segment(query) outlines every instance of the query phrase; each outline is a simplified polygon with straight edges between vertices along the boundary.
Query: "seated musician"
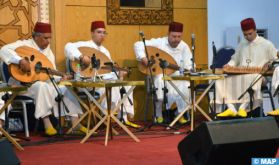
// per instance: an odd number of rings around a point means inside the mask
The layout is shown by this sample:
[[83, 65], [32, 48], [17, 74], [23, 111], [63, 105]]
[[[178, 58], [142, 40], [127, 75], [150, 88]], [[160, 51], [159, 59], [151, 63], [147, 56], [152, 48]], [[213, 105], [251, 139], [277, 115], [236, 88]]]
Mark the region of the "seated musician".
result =
[[[277, 59], [277, 51], [273, 44], [269, 41], [257, 35], [256, 26], [253, 18], [248, 18], [241, 21], [241, 28], [245, 39], [240, 42], [237, 48], [235, 53], [232, 57], [230, 61], [223, 68], [236, 67], [261, 67], [266, 68], [269, 61]], [[242, 117], [246, 117], [249, 110], [249, 96], [248, 92], [240, 101], [238, 98], [249, 86], [255, 79], [259, 74], [248, 74], [242, 75], [230, 76], [224, 80], [220, 80], [216, 83], [216, 87], [217, 97], [216, 103], [224, 101], [226, 104], [228, 109], [221, 113], [216, 116], [220, 117], [233, 117], [237, 116]], [[262, 97], [261, 90], [261, 85], [262, 81], [260, 79], [253, 87], [254, 95], [252, 96], [254, 100], [254, 107], [258, 106], [261, 101]], [[221, 87], [220, 88], [221, 84], [226, 84], [226, 87]], [[240, 105], [237, 109], [236, 105]]]
[[[104, 54], [111, 60], [110, 52], [102, 45], [107, 33], [106, 34], [105, 23], [102, 21], [93, 21], [91, 24], [91, 37], [92, 39], [88, 41], [83, 41], [72, 43], [70, 42], [66, 44], [65, 49], [65, 54], [68, 59], [73, 60], [77, 59], [80, 60], [83, 65], [89, 66], [91, 63], [91, 58], [87, 56], [82, 55], [78, 48], [81, 47], [88, 47], [93, 48], [98, 50]], [[130, 104], [130, 103], [127, 99], [124, 103], [123, 118], [126, 125], [137, 128], [141, 126], [136, 124], [129, 121], [128, 118], [128, 114], [130, 118], [134, 116], [134, 106]], [[113, 87], [112, 90], [112, 106], [117, 104], [120, 99], [120, 88], [118, 87]], [[108, 80], [116, 80], [118, 76], [114, 75], [116, 74], [112, 72], [110, 73], [104, 74], [102, 75], [103, 79]], [[121, 79], [128, 73], [124, 71], [119, 71], [118, 74]], [[97, 90], [101, 94], [105, 93], [105, 88], [101, 88]], [[104, 99], [104, 101], [100, 104], [106, 109], [107, 105], [106, 103], [106, 99]], [[132, 103], [133, 101], [133, 95], [132, 93], [129, 97], [131, 100]], [[122, 113], [118, 113], [118, 118], [120, 118]], [[127, 92], [129, 88], [130, 87], [125, 87]]]
[[[192, 58], [192, 54], [187, 44], [182, 40], [183, 28], [183, 24], [178, 22], [172, 22], [169, 26], [168, 36], [156, 39], [146, 40], [146, 46], [152, 46], [160, 49], [164, 51], [174, 58], [177, 64], [183, 63], [184, 66], [179, 66], [188, 70], [192, 69], [192, 64], [191, 60]], [[163, 74], [159, 74], [154, 76], [154, 84], [157, 89], [157, 94], [158, 100], [156, 103], [156, 117], [158, 123], [163, 123], [164, 120], [162, 114], [163, 92], [162, 87], [163, 89]], [[182, 98], [170, 84], [166, 83], [169, 91], [167, 95], [168, 101], [167, 110], [174, 102], [177, 105], [178, 113], [182, 112], [186, 108], [186, 104]], [[142, 41], [135, 42], [134, 49], [137, 60], [146, 66], [148, 65], [148, 61], [146, 56], [145, 51], [144, 45]], [[175, 85], [181, 90], [186, 97], [189, 97], [189, 91], [188, 86], [189, 88], [190, 83], [186, 81], [174, 81]], [[182, 125], [188, 121], [182, 116], [179, 121]], [[179, 75], [179, 71], [177, 71], [171, 75]]]
[[[31, 67], [29, 61], [21, 57], [17, 54], [15, 50], [19, 47], [23, 46], [27, 46], [38, 50], [50, 60], [54, 68], [56, 68], [55, 61], [55, 57], [52, 52], [50, 48], [51, 30], [51, 25], [47, 23], [36, 22], [32, 35], [32, 38], [27, 40], [19, 40], [13, 43], [3, 46], [0, 51], [0, 57], [7, 65], [12, 64], [17, 64], [22, 71], [26, 72], [30, 72], [32, 68]], [[53, 110], [55, 116], [57, 117], [58, 111], [58, 104], [55, 100], [57, 93], [54, 87], [49, 80], [44, 82], [42, 81], [37, 81], [31, 85], [23, 95], [29, 96], [34, 99], [35, 103], [35, 118], [42, 118], [44, 124], [45, 130], [45, 134], [51, 136], [57, 134], [57, 130], [53, 126], [48, 116], [51, 115]], [[81, 108], [78, 102], [72, 94], [63, 86], [59, 86], [60, 90], [64, 96], [63, 99], [69, 111], [69, 113], [62, 111], [62, 113], [71, 116], [71, 121], [74, 122], [78, 120], [78, 114], [82, 114]], [[8, 83], [11, 85], [20, 85], [22, 84], [11, 77]], [[75, 128], [85, 133], [87, 132], [87, 129], [81, 125], [80, 125]], [[69, 78], [66, 76], [61, 79]]]

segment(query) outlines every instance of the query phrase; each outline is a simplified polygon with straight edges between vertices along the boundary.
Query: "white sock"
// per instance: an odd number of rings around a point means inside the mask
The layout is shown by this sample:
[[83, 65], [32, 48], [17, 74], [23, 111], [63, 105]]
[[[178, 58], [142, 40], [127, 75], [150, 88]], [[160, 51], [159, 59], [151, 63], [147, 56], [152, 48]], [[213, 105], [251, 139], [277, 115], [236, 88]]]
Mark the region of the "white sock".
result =
[[43, 118], [42, 117], [45, 129], [50, 128], [48, 127], [53, 127], [51, 122], [48, 116]]
[[[71, 121], [72, 125], [76, 122], [77, 122], [79, 118], [75, 116], [70, 116]], [[83, 125], [79, 123], [74, 129], [78, 130], [79, 129], [83, 126]]]
[[162, 117], [162, 101], [160, 100], [159, 99], [156, 103], [156, 117]]
[[235, 112], [237, 112], [235, 106], [232, 104], [227, 104], [228, 109], [230, 109]]
[[243, 109], [247, 110], [247, 108], [249, 104], [250, 103], [242, 103], [239, 108], [239, 109]]

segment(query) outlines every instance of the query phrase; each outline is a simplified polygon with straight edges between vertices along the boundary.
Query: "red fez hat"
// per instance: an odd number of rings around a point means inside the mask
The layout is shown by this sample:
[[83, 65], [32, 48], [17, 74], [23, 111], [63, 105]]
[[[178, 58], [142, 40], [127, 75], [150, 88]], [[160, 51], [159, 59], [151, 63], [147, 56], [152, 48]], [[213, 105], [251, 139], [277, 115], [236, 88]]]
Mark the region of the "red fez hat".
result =
[[169, 32], [183, 32], [183, 24], [178, 22], [173, 22], [169, 24]]
[[45, 33], [51, 33], [51, 25], [48, 23], [37, 22], [35, 25], [33, 32], [34, 30], [34, 32]]
[[105, 28], [105, 24], [104, 21], [93, 21], [91, 24], [91, 32], [92, 32], [97, 29], [100, 28]]
[[244, 32], [245, 31], [252, 29], [256, 29], [256, 25], [254, 19], [252, 18], [248, 18], [241, 21], [241, 28]]

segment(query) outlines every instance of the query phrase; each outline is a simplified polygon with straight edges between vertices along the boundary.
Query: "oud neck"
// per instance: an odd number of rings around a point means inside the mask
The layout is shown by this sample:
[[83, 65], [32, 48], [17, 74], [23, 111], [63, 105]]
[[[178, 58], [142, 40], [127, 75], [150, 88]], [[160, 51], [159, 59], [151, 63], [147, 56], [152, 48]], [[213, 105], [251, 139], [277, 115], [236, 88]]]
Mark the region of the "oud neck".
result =
[[178, 65], [174, 64], [169, 64], [167, 67], [167, 68], [175, 70], [179, 70], [180, 67]]

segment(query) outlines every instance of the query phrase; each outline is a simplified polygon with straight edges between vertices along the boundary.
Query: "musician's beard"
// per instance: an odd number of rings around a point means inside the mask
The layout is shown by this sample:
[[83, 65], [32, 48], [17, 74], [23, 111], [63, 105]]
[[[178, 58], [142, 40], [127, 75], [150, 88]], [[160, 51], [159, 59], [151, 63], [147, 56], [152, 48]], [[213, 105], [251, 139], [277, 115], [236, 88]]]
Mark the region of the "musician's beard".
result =
[[43, 50], [47, 48], [49, 44], [45, 45], [44, 45], [40, 48]]
[[179, 44], [181, 42], [171, 42], [173, 43], [169, 43], [172, 48], [176, 48]]

